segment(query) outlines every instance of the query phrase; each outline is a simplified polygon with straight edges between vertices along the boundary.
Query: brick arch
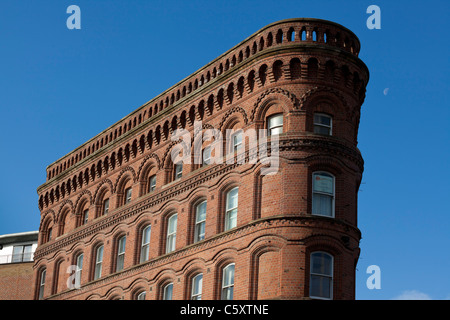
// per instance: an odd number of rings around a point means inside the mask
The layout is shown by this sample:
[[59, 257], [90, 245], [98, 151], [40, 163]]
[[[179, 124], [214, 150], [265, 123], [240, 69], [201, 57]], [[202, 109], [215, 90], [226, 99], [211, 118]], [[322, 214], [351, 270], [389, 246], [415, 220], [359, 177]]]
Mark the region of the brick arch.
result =
[[277, 88], [272, 88], [263, 92], [258, 98], [254, 104], [253, 108], [251, 112], [250, 119], [252, 121], [257, 120], [261, 120], [261, 117], [273, 101], [279, 101], [284, 103], [286, 111], [297, 110], [298, 108], [298, 100], [296, 96], [288, 91], [283, 89]]
[[98, 202], [101, 196], [104, 194], [105, 190], [105, 189], [109, 189], [112, 195], [114, 188], [113, 183], [108, 179], [103, 179], [105, 180], [101, 181], [99, 185], [98, 185], [93, 197], [94, 201], [95, 204], [99, 204]]
[[137, 176], [138, 181], [141, 181], [147, 170], [149, 166], [151, 166], [154, 161], [154, 163], [156, 168], [159, 170], [161, 169], [161, 161], [158, 156], [157, 154], [153, 153], [151, 154], [146, 156], [142, 161], [138, 169]]
[[120, 173], [115, 182], [113, 192], [115, 193], [119, 192], [118, 191], [121, 187], [123, 183], [123, 182], [127, 175], [130, 175], [133, 182], [134, 184], [137, 180], [137, 176], [134, 169], [132, 167], [128, 166], [124, 168], [123, 168]]
[[228, 110], [222, 118], [222, 119], [219, 124], [219, 129], [222, 133], [225, 128], [230, 125], [231, 121], [236, 120], [234, 119], [242, 118], [243, 125], [247, 125], [248, 121], [248, 117], [247, 114], [244, 109], [238, 106], [235, 106]]
[[[264, 254], [269, 253], [279, 253], [278, 259], [281, 260], [281, 256], [280, 255], [282, 248], [286, 245], [287, 241], [283, 237], [276, 235], [267, 235], [254, 239], [249, 246], [250, 254], [251, 258], [250, 265], [249, 279], [253, 285], [249, 287], [249, 291], [248, 293], [250, 299], [259, 299], [258, 294], [260, 287], [259, 282], [262, 275], [268, 276], [267, 272], [262, 274], [259, 269], [260, 265], [260, 259]], [[276, 268], [268, 271], [270, 275], [275, 275]], [[279, 274], [279, 285], [281, 282], [281, 274]], [[279, 287], [276, 285], [271, 287]]]
[[84, 191], [80, 193], [80, 194], [75, 202], [74, 208], [75, 214], [78, 214], [79, 212], [80, 206], [84, 200], [85, 199], [87, 199], [87, 202], [90, 207], [93, 203], [93, 198], [91, 192], [88, 190], [84, 190]]

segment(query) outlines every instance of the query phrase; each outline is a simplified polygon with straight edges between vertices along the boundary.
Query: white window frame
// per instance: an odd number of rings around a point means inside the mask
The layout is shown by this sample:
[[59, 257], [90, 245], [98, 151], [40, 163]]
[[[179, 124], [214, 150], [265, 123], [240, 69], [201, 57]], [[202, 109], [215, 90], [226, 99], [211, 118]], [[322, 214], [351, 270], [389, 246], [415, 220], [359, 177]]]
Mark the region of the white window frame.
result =
[[38, 299], [41, 300], [43, 299], [44, 295], [46, 273], [46, 269], [43, 269], [40, 274], [39, 289]]
[[[239, 188], [238, 187], [234, 187], [227, 192], [225, 198], [226, 204], [226, 210], [224, 219], [225, 221], [224, 227], [224, 231], [230, 230], [231, 229], [237, 226], [238, 203]], [[234, 190], [237, 190], [237, 196], [236, 194], [237, 199], [236, 203], [237, 203], [235, 207], [229, 207], [229, 198]]]
[[[11, 262], [15, 263], [18, 262], [23, 262], [32, 261], [32, 255], [33, 257], [32, 248], [32, 244], [25, 244], [23, 245], [13, 246], [13, 252]], [[17, 252], [20, 251], [19, 253]]]
[[[315, 130], [316, 126], [324, 128], [326, 128], [330, 131], [329, 132], [328, 134], [323, 134], [323, 132], [322, 135], [327, 135], [331, 136], [332, 134], [333, 123], [333, 119], [330, 115], [322, 113], [314, 113], [313, 115], [314, 133], [319, 134], [321, 134], [321, 133], [316, 133]], [[318, 116], [325, 117], [330, 119], [330, 125], [328, 125], [321, 123], [316, 122], [315, 118]]]
[[83, 222], [82, 220], [82, 225], [84, 225], [88, 222], [89, 214], [89, 209], [85, 209], [83, 212], [83, 218], [82, 216]]
[[130, 187], [125, 189], [125, 204], [127, 204], [131, 202], [132, 194], [132, 187]]
[[156, 186], [156, 175], [153, 175], [149, 177], [149, 187], [148, 192], [151, 192], [155, 190]]
[[[177, 214], [175, 213], [170, 216], [167, 220], [167, 228], [166, 247], [166, 253], [169, 253], [175, 250], [176, 246], [176, 242], [177, 222]], [[175, 219], [174, 226], [173, 230], [171, 230], [171, 224], [173, 220], [174, 219]]]
[[174, 180], [178, 180], [182, 178], [183, 168], [183, 163], [181, 162], [177, 162], [179, 163], [175, 164], [174, 173]]
[[146, 291], [144, 291], [140, 292], [136, 297], [136, 300], [146, 300]]
[[[140, 263], [142, 263], [148, 260], [149, 258], [150, 241], [151, 235], [151, 225], [147, 225], [142, 231], [141, 249], [140, 254]], [[146, 234], [148, 231], [148, 238], [146, 241]]]
[[84, 256], [82, 252], [81, 254], [77, 255], [76, 260], [75, 280], [75, 286], [76, 288], [80, 287], [81, 283], [81, 279], [83, 266], [83, 262]]
[[[335, 176], [328, 172], [324, 171], [316, 171], [312, 173], [312, 201], [311, 214], [314, 215], [335, 218], [335, 197], [336, 181]], [[326, 215], [318, 213], [315, 213], [314, 200], [315, 195], [327, 196], [331, 198], [331, 215]], [[324, 175], [329, 176], [332, 178], [333, 182], [332, 184], [333, 192], [331, 193], [322, 192], [314, 190], [315, 182], [315, 176], [317, 175]]]
[[[191, 299], [192, 300], [202, 300], [202, 291], [203, 275], [201, 272], [194, 277], [192, 279]], [[200, 280], [199, 278], [200, 276]]]
[[[283, 113], [279, 113], [271, 115], [267, 118], [267, 122], [268, 134], [270, 136], [279, 134], [283, 132]], [[273, 125], [271, 125], [271, 120], [275, 119], [277, 118], [281, 118], [281, 124]], [[280, 129], [281, 127], [281, 132], [279, 133], [272, 133], [272, 131], [276, 129]]]
[[101, 245], [96, 249], [95, 263], [94, 274], [94, 280], [96, 280], [100, 278], [102, 273], [102, 269], [103, 255], [104, 247], [105, 246]]
[[242, 148], [243, 142], [243, 131], [241, 130], [236, 131], [231, 137], [232, 141], [232, 152], [240, 152], [238, 151]]
[[[172, 300], [173, 296], [173, 283], [171, 282], [164, 286], [163, 291], [163, 300]], [[170, 287], [170, 296], [167, 294], [169, 293], [168, 290]]]
[[125, 261], [126, 238], [126, 236], [121, 236], [117, 241], [117, 255], [116, 268], [116, 272], [118, 272], [124, 269]]
[[[316, 251], [311, 253], [310, 258], [310, 280], [309, 278], [310, 283], [309, 287], [310, 297], [311, 298], [323, 300], [332, 300], [333, 298], [333, 286], [334, 276], [333, 278], [334, 270], [334, 256], [326, 252], [320, 251]], [[328, 279], [330, 283], [330, 297], [316, 296], [311, 295], [312, 287], [312, 280], [313, 276], [318, 277], [320, 277]], [[316, 254], [323, 254], [329, 256], [331, 259], [330, 274], [327, 274], [313, 273], [313, 256]]]
[[[221, 300], [233, 300], [234, 288], [235, 268], [235, 263], [231, 263], [229, 264], [223, 268], [222, 273], [222, 279], [221, 296]], [[227, 278], [227, 269], [233, 267], [232, 280]], [[231, 293], [231, 298], [230, 295], [230, 291]]]
[[103, 213], [104, 215], [108, 214], [109, 210], [109, 205], [110, 199], [108, 198], [104, 200], [103, 203]]
[[[195, 218], [194, 238], [194, 242], [197, 242], [202, 240], [205, 239], [205, 223], [206, 219], [207, 201], [205, 200], [197, 204], [195, 208], [195, 213], [196, 211]], [[204, 205], [204, 210], [205, 210], [204, 214], [204, 218], [202, 220], [198, 220], [200, 219], [200, 211], [202, 207], [203, 203]]]

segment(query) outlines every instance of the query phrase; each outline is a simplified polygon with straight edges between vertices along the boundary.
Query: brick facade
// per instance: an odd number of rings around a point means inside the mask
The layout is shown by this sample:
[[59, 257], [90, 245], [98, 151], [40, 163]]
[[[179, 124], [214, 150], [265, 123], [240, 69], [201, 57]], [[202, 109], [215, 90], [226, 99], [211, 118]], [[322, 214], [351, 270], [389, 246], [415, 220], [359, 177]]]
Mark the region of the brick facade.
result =
[[[47, 181], [38, 188], [41, 221], [34, 267], [34, 299], [39, 297], [39, 281], [42, 270], [46, 273], [43, 297], [50, 299], [135, 299], [138, 293], [146, 291], [146, 299], [161, 299], [165, 284], [173, 283], [173, 299], [190, 299], [193, 276], [203, 273], [202, 299], [221, 299], [223, 268], [231, 263], [235, 265], [233, 295], [235, 299], [302, 299], [310, 297], [310, 262], [312, 252], [325, 252], [332, 257], [332, 299], [355, 299], [355, 269], [359, 254], [360, 231], [357, 227], [357, 194], [363, 171], [363, 161], [357, 146], [359, 119], [369, 75], [368, 69], [358, 57], [360, 42], [350, 30], [332, 22], [315, 19], [288, 19], [268, 25], [185, 79], [170, 88], [106, 130], [47, 167]], [[267, 129], [267, 119], [274, 114], [283, 114], [283, 132], [279, 136], [278, 172], [270, 175], [260, 174], [265, 165], [259, 161], [252, 163], [252, 138], [245, 138], [245, 163], [199, 164], [183, 164], [182, 177], [176, 180], [171, 152], [178, 144], [171, 140], [171, 134], [181, 127], [189, 132], [191, 139], [210, 128], [219, 129], [225, 138], [227, 129]], [[333, 217], [312, 214], [313, 172], [330, 173], [334, 178]], [[232, 229], [225, 230], [227, 192], [238, 186], [237, 223]], [[74, 290], [67, 289], [68, 267], [83, 253], [81, 288]], [[195, 243], [196, 205], [206, 200], [205, 238]], [[332, 134], [314, 134], [314, 114], [326, 114], [332, 118]], [[169, 217], [177, 213], [175, 250], [167, 254]], [[141, 262], [142, 230], [151, 225], [148, 260]], [[117, 271], [119, 239], [126, 236], [123, 270]], [[95, 279], [96, 251], [103, 245], [102, 273], [100, 279]], [[156, 188], [149, 192], [150, 178], [156, 175]], [[105, 199], [109, 199], [109, 211], [104, 215]], [[127, 202], [127, 188], [132, 188], [131, 201]], [[89, 214], [85, 224], [83, 214], [87, 209]], [[224, 144], [224, 156], [231, 153]], [[209, 144], [200, 140], [203, 148]], [[269, 155], [277, 150], [268, 149]]]

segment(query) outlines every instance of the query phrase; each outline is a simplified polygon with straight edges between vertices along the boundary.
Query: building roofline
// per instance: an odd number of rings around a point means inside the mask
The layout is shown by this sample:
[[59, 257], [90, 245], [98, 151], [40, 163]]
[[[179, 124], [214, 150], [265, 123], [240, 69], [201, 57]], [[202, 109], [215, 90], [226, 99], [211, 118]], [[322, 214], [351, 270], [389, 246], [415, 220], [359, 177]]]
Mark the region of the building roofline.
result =
[[5, 244], [18, 242], [33, 241], [33, 240], [37, 241], [38, 239], [38, 235], [39, 231], [30, 231], [28, 232], [24, 232], [1, 235], [0, 236], [0, 244]]

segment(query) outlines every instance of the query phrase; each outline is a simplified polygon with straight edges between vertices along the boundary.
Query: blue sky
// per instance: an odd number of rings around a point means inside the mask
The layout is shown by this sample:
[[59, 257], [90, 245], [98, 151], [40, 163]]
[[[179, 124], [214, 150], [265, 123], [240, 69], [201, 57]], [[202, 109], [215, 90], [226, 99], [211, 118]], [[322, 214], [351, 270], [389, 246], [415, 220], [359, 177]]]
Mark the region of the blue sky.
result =
[[[449, 2], [444, 0], [412, 1], [357, 0], [353, 1], [178, 1], [58, 0], [34, 1], [1, 0], [0, 5], [0, 108], [2, 117], [0, 141], [2, 177], [0, 188], [0, 234], [37, 230], [39, 226], [37, 187], [45, 182], [45, 167], [50, 164], [269, 23], [288, 18], [309, 17], [331, 20], [351, 29], [361, 40], [360, 57], [370, 69], [370, 80], [360, 122], [359, 147], [365, 160], [365, 169], [359, 197], [358, 227], [362, 230], [361, 254], [357, 269], [356, 299], [380, 299], [411, 298], [450, 299], [449, 252], [450, 209], [449, 200], [450, 156], [449, 59], [448, 22]], [[67, 7], [74, 4], [81, 8], [81, 30], [70, 30], [66, 28]], [[368, 6], [373, 4], [381, 7], [381, 30], [369, 30], [366, 25]], [[368, 290], [366, 268], [375, 264], [381, 269], [381, 289]]]

